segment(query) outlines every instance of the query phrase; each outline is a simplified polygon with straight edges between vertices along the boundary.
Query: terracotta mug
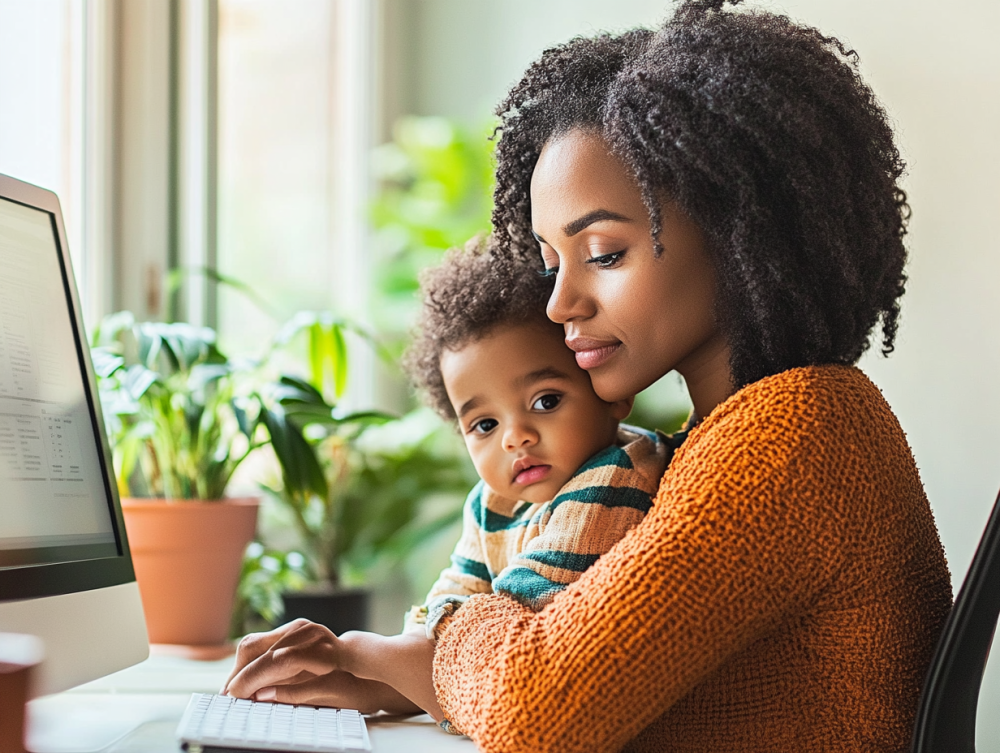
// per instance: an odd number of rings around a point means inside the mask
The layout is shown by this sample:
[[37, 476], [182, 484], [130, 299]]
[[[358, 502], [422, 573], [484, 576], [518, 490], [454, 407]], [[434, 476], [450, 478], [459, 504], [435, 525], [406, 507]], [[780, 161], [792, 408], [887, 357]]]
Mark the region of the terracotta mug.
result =
[[43, 653], [42, 642], [36, 637], [22, 634], [0, 633], [0, 753], [25, 753], [25, 705], [29, 696], [30, 684], [33, 667], [41, 661]]

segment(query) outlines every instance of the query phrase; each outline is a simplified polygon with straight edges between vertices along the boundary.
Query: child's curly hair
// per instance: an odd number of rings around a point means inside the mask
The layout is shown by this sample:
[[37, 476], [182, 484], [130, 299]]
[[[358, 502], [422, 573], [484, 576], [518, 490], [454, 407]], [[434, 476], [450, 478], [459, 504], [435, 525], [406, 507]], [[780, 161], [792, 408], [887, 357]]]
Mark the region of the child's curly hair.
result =
[[559, 327], [546, 318], [545, 309], [555, 281], [538, 274], [535, 267], [520, 259], [501, 265], [496, 264], [495, 243], [478, 236], [466, 243], [465, 247], [450, 250], [440, 265], [423, 271], [420, 277], [423, 306], [412, 341], [403, 358], [403, 367], [426, 402], [446, 420], [456, 420], [456, 415], [446, 391], [440, 368], [441, 354], [446, 350], [457, 350], [470, 343], [481, 339], [500, 326], [537, 320]]
[[869, 345], [870, 332], [881, 321], [882, 353], [892, 352], [905, 280], [906, 250], [903, 243], [909, 209], [898, 181], [904, 169], [886, 114], [858, 73], [858, 55], [834, 38], [772, 13], [723, 11], [724, 0], [686, 0], [661, 29], [579, 38], [545, 51], [498, 107], [497, 177], [493, 223], [502, 262], [516, 255], [540, 265], [538, 246], [531, 233], [530, 180], [540, 152], [548, 140], [578, 128], [600, 135], [633, 173], [649, 212], [654, 248], [660, 254], [661, 202], [670, 197], [703, 229], [717, 278], [717, 318], [730, 343], [732, 371], [736, 388], [796, 366], [856, 362]]

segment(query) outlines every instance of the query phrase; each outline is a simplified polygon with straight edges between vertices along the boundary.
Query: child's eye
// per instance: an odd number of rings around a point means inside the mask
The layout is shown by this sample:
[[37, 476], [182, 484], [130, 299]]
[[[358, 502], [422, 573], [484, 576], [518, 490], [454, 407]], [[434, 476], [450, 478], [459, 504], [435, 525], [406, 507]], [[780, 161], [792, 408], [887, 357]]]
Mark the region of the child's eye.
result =
[[603, 269], [613, 268], [619, 264], [626, 252], [622, 251], [609, 253], [587, 259], [586, 263], [595, 265]]
[[531, 409], [538, 410], [549, 411], [554, 409], [558, 405], [561, 400], [560, 396], [556, 394], [549, 394], [539, 397], [533, 404]]
[[479, 421], [472, 425], [469, 432], [480, 434], [487, 434], [493, 430], [498, 425], [498, 421], [491, 418], [487, 418]]

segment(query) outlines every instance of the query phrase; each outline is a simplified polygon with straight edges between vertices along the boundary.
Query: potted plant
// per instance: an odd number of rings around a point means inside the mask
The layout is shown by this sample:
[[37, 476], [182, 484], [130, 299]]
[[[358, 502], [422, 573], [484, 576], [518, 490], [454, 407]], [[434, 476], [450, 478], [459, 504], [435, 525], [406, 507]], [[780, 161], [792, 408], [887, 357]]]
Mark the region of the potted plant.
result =
[[244, 550], [255, 534], [259, 498], [226, 499], [223, 494], [234, 471], [251, 452], [270, 441], [261, 419], [265, 409], [259, 389], [262, 380], [258, 363], [231, 361], [218, 350], [213, 330], [182, 323], [136, 322], [129, 312], [108, 316], [94, 332], [92, 350], [129, 540], [152, 643], [191, 645], [194, 653], [209, 656], [224, 650]]
[[298, 551], [302, 552], [310, 585], [302, 590], [284, 590], [284, 620], [303, 616], [326, 625], [336, 632], [366, 628], [368, 592], [358, 586], [399, 564], [421, 541], [460, 519], [462, 499], [477, 480], [469, 460], [452, 433], [429, 411], [419, 410], [398, 419], [376, 411], [348, 412], [337, 406], [346, 386], [348, 355], [342, 339], [343, 321], [301, 314], [283, 336], [284, 340], [305, 331], [311, 360], [307, 378], [285, 376], [267, 390], [269, 410], [262, 416], [281, 470], [281, 480], [268, 489], [295, 530]]

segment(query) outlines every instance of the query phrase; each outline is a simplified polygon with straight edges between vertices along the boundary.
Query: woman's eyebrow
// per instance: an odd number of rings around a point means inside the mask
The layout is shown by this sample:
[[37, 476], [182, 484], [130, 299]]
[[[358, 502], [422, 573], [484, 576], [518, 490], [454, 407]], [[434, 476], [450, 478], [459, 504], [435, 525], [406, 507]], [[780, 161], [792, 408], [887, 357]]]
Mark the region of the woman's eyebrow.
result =
[[598, 209], [590, 212], [564, 226], [563, 231], [566, 237], [572, 237], [594, 223], [607, 220], [630, 223], [632, 220], [624, 216], [606, 209]]

